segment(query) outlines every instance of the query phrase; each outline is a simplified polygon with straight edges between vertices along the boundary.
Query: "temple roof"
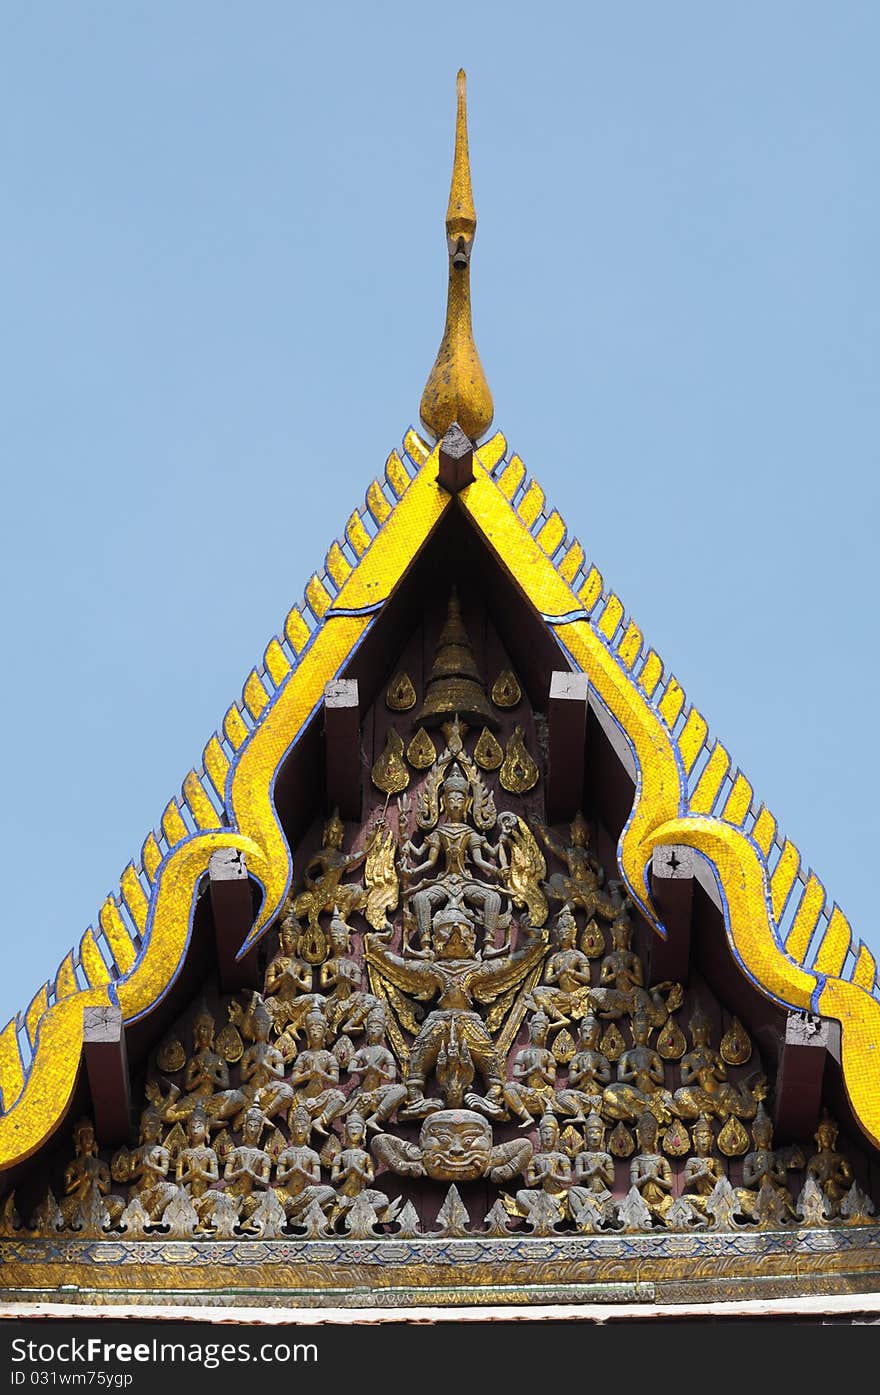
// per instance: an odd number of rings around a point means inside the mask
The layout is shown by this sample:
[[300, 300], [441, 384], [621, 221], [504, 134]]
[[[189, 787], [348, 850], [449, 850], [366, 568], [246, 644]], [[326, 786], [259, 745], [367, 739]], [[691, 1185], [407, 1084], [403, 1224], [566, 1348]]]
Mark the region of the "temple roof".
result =
[[264, 894], [242, 955], [274, 924], [292, 886], [294, 857], [272, 799], [277, 774], [322, 704], [326, 685], [339, 676], [403, 585], [410, 567], [449, 510], [459, 510], [559, 646], [569, 666], [588, 675], [592, 697], [620, 735], [619, 750], [635, 777], [635, 799], [616, 852], [629, 892], [659, 936], [667, 932], [650, 892], [649, 865], [658, 847], [686, 845], [700, 854], [721, 907], [728, 944], [742, 973], [763, 995], [786, 1007], [840, 1022], [842, 1075], [854, 1114], [869, 1139], [880, 1147], [880, 1104], [874, 1083], [872, 1051], [880, 1033], [875, 961], [790, 840], [780, 832], [775, 816], [754, 797], [752, 786], [630, 616], [500, 432], [473, 452], [474, 481], [453, 495], [437, 485], [440, 453], [411, 428], [327, 552], [323, 568], [308, 579], [303, 600], [290, 611], [204, 749], [202, 766], [190, 772], [91, 926], [19, 1016], [0, 1033], [0, 1168], [9, 1168], [34, 1153], [59, 1126], [72, 1099], [82, 1048], [84, 1007], [117, 1004], [128, 1026], [148, 1016], [170, 990], [186, 961], [198, 888], [212, 854], [221, 847], [239, 851]]
[[[838, 1021], [843, 1080], [854, 1115], [868, 1138], [880, 1148], [880, 1095], [875, 1088], [872, 1054], [880, 1037], [880, 1008], [874, 959], [789, 839], [685, 694], [524, 465], [499, 432], [475, 448], [492, 421], [492, 400], [471, 332], [469, 272], [476, 221], [468, 163], [464, 74], [459, 74], [455, 157], [446, 226], [450, 281], [445, 333], [422, 400], [422, 417], [438, 445], [410, 429], [326, 553], [323, 568], [308, 579], [302, 603], [293, 606], [208, 743], [199, 768], [190, 771], [96, 918], [25, 1009], [0, 1032], [0, 1170], [12, 1168], [35, 1153], [60, 1125], [73, 1099], [82, 1051], [84, 1008], [117, 1006], [127, 1027], [149, 1018], [177, 981], [187, 960], [200, 885], [213, 854], [224, 849], [240, 853], [261, 893], [259, 909], [237, 955], [242, 958], [277, 920], [293, 885], [295, 854], [276, 809], [276, 781], [324, 703], [326, 686], [342, 675], [407, 584], [409, 571], [449, 512], [456, 510], [554, 642], [563, 665], [587, 675], [593, 703], [634, 783], [634, 799], [616, 848], [620, 873], [633, 900], [660, 938], [668, 932], [651, 892], [651, 862], [660, 847], [691, 847], [699, 856], [703, 879], [722, 915], [729, 948], [742, 975], [765, 997], [788, 1009]], [[467, 467], [455, 480], [456, 459]]]

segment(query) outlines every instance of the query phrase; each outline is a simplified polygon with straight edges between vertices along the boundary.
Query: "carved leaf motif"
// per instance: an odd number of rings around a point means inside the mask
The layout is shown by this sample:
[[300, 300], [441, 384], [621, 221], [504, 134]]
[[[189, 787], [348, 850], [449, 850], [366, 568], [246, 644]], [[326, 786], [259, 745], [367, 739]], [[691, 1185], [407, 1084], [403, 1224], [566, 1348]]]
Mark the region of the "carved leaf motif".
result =
[[474, 750], [474, 758], [477, 764], [482, 770], [491, 771], [497, 769], [502, 763], [504, 755], [503, 750], [495, 736], [488, 728], [484, 727]]
[[584, 1142], [581, 1136], [570, 1123], [561, 1133], [559, 1141], [562, 1148], [570, 1159], [574, 1159], [584, 1148]]
[[523, 728], [517, 724], [508, 742], [500, 772], [500, 780], [502, 787], [510, 793], [519, 794], [526, 793], [537, 784], [540, 773], [538, 766], [526, 748]]
[[457, 1187], [451, 1184], [437, 1217], [438, 1230], [434, 1233], [448, 1238], [465, 1236], [470, 1230], [470, 1222], [468, 1213], [462, 1202]]
[[401, 1238], [410, 1239], [423, 1235], [418, 1214], [411, 1201], [407, 1201], [400, 1212], [397, 1218], [398, 1229], [397, 1233]]
[[675, 1061], [681, 1059], [686, 1049], [686, 1039], [678, 1024], [670, 1017], [662, 1028], [657, 1040], [657, 1052], [665, 1060]]
[[437, 753], [432, 739], [423, 726], [419, 728], [407, 747], [406, 757], [410, 765], [417, 770], [429, 769], [436, 761]]
[[831, 1207], [827, 1198], [821, 1188], [813, 1177], [808, 1177], [802, 1189], [798, 1199], [796, 1208], [801, 1222], [807, 1226], [814, 1226], [827, 1225], [831, 1216]]
[[507, 1213], [503, 1203], [499, 1198], [493, 1205], [484, 1219], [485, 1234], [496, 1239], [510, 1234], [511, 1230]]
[[269, 1189], [263, 1195], [246, 1225], [248, 1233], [266, 1239], [273, 1239], [279, 1237], [285, 1224], [285, 1211], [274, 1191]]
[[676, 1230], [688, 1230], [705, 1228], [707, 1223], [693, 1204], [687, 1197], [682, 1196], [675, 1200], [666, 1215], [665, 1220], [668, 1228]]
[[491, 694], [492, 700], [495, 705], [503, 709], [513, 708], [520, 702], [522, 694], [520, 685], [514, 673], [510, 669], [505, 669], [499, 674], [494, 683]]
[[635, 1143], [630, 1131], [623, 1122], [619, 1120], [608, 1139], [608, 1148], [612, 1156], [623, 1159], [630, 1157], [635, 1149]]
[[730, 1065], [738, 1065], [745, 1064], [750, 1059], [752, 1052], [752, 1044], [748, 1034], [743, 1027], [738, 1018], [734, 1017], [730, 1025], [722, 1038], [720, 1045], [720, 1053], [724, 1061]]
[[873, 1203], [858, 1184], [854, 1182], [846, 1196], [841, 1203], [841, 1215], [848, 1225], [872, 1224], [875, 1215], [875, 1208]]
[[738, 1119], [732, 1115], [726, 1122], [719, 1133], [717, 1142], [720, 1152], [727, 1157], [741, 1156], [748, 1151], [749, 1143], [748, 1134]]
[[563, 1065], [568, 1065], [575, 1053], [575, 1043], [567, 1029], [563, 1028], [555, 1037], [552, 1049], [552, 1053], [557, 1062]]
[[327, 1218], [317, 1200], [312, 1198], [301, 1219], [297, 1223], [297, 1227], [303, 1229], [307, 1239], [325, 1238], [331, 1235], [332, 1231], [328, 1224]]
[[387, 688], [385, 700], [388, 708], [393, 711], [404, 712], [415, 706], [417, 699], [415, 688], [407, 672], [401, 671], [393, 677]]
[[216, 1041], [217, 1050], [229, 1064], [235, 1064], [241, 1059], [244, 1049], [242, 1038], [238, 1028], [231, 1023], [227, 1023], [218, 1033]]
[[597, 959], [603, 956], [605, 952], [606, 944], [604, 933], [595, 919], [589, 919], [581, 935], [580, 946], [581, 950], [590, 959]]
[[123, 1211], [120, 1220], [122, 1231], [131, 1239], [142, 1239], [146, 1237], [150, 1218], [138, 1197], [134, 1196]]
[[219, 1190], [207, 1194], [205, 1208], [201, 1211], [202, 1223], [210, 1225], [214, 1238], [219, 1239], [234, 1237], [239, 1218], [239, 1204], [237, 1198], [228, 1193]]
[[355, 1239], [369, 1239], [378, 1233], [375, 1228], [379, 1222], [379, 1218], [366, 1193], [360, 1193], [344, 1214], [343, 1225], [346, 1234]]
[[662, 1139], [662, 1149], [668, 1156], [675, 1157], [685, 1156], [691, 1149], [691, 1141], [687, 1129], [682, 1121], [678, 1119], [674, 1119], [669, 1127], [665, 1132]]
[[625, 1041], [615, 1022], [611, 1022], [604, 1032], [600, 1042], [600, 1051], [611, 1062], [616, 1062], [620, 1057], [625, 1049]]
[[51, 1235], [57, 1233], [64, 1225], [64, 1218], [53, 1192], [49, 1187], [44, 1198], [37, 1207], [30, 1221], [30, 1228], [38, 1235]]
[[563, 1219], [563, 1213], [560, 1199], [543, 1190], [524, 1193], [523, 1197], [526, 1207], [525, 1223], [530, 1232], [538, 1236], [550, 1236], [557, 1230]]
[[735, 1218], [742, 1214], [738, 1197], [728, 1178], [721, 1176], [706, 1202], [706, 1208], [713, 1220], [712, 1229], [720, 1231], [732, 1231], [739, 1228]]
[[174, 1073], [182, 1069], [186, 1061], [186, 1054], [182, 1043], [176, 1035], [172, 1035], [165, 1038], [157, 1051], [156, 1062], [157, 1068], [165, 1073]]
[[177, 1191], [162, 1213], [162, 1225], [167, 1228], [167, 1239], [187, 1239], [193, 1236], [199, 1224], [199, 1217], [190, 1198], [182, 1187], [178, 1187]]
[[632, 1186], [620, 1204], [618, 1210], [618, 1219], [624, 1232], [631, 1233], [652, 1229], [652, 1217], [649, 1209], [637, 1188]]
[[388, 730], [384, 750], [372, 767], [371, 778], [376, 788], [387, 795], [398, 794], [404, 791], [409, 786], [410, 777], [404, 759], [404, 751], [403, 740], [397, 731], [392, 727]]

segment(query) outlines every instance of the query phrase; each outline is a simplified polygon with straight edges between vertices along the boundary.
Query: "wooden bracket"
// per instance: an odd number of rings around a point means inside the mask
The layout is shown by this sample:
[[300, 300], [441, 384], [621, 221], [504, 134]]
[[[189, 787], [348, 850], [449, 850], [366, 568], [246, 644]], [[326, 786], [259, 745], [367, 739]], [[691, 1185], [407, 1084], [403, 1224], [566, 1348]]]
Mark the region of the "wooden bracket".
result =
[[217, 964], [221, 990], [225, 992], [257, 987], [257, 971], [256, 956], [252, 951], [240, 960], [236, 957], [254, 922], [253, 905], [246, 864], [243, 854], [236, 849], [224, 848], [217, 850], [210, 856], [208, 869], [211, 903], [214, 925]]
[[439, 451], [438, 484], [450, 494], [455, 494], [474, 481], [473, 461], [474, 445], [457, 423], [453, 423], [448, 429], [440, 442]]
[[92, 1105], [96, 1135], [102, 1146], [113, 1147], [128, 1141], [131, 1131], [131, 1105], [128, 1063], [121, 1008], [115, 1005], [85, 1007], [83, 1023], [84, 1057]]
[[774, 1117], [774, 1129], [779, 1140], [807, 1140], [813, 1138], [820, 1115], [824, 1069], [830, 1042], [830, 1021], [806, 1013], [788, 1012], [784, 1039], [777, 1068]]
[[329, 809], [338, 808], [342, 820], [359, 821], [361, 816], [362, 786], [362, 770], [360, 754], [359, 690], [357, 680], [334, 680], [325, 686], [324, 697], [326, 780], [326, 796]]
[[696, 855], [691, 848], [681, 845], [665, 845], [656, 848], [653, 855], [650, 874], [650, 886], [652, 898], [667, 932], [665, 940], [656, 935], [652, 936], [650, 952], [650, 982], [670, 981], [688, 982], [694, 881]]
[[584, 790], [588, 681], [586, 673], [554, 670], [551, 674], [548, 707], [549, 754], [549, 771], [546, 790], [547, 819], [550, 824], [572, 819], [582, 807]]

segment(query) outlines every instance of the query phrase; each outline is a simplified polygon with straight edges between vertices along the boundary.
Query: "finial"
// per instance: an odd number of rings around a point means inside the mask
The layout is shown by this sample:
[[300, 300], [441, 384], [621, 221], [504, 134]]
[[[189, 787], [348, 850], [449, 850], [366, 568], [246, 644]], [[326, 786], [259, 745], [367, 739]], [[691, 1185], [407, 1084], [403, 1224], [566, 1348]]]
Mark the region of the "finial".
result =
[[470, 260], [476, 227], [469, 163], [467, 134], [466, 83], [464, 70], [460, 70], [457, 79], [457, 108], [455, 153], [446, 222], [449, 274], [446, 326], [438, 354], [422, 396], [420, 416], [427, 429], [439, 440], [456, 421], [470, 440], [476, 441], [485, 434], [492, 422], [493, 402], [473, 338], [470, 299]]

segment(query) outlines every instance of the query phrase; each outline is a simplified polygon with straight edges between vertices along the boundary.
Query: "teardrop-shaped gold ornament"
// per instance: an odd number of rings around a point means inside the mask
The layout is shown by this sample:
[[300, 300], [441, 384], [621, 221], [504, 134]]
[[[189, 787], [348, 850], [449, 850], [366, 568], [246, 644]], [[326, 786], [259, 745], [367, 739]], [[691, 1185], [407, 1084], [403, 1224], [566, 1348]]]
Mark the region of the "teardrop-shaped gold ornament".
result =
[[635, 1150], [635, 1144], [631, 1133], [623, 1122], [619, 1120], [608, 1139], [608, 1150], [612, 1156], [623, 1159], [630, 1157]]
[[661, 1145], [663, 1152], [672, 1157], [681, 1157], [687, 1155], [691, 1147], [691, 1141], [687, 1129], [682, 1121], [678, 1119], [674, 1119], [663, 1135]]
[[508, 669], [504, 669], [498, 676], [493, 686], [491, 694], [493, 703], [500, 708], [507, 709], [515, 707], [520, 701], [522, 696], [521, 687], [514, 673]]
[[429, 769], [436, 762], [437, 754], [433, 741], [425, 728], [420, 726], [407, 747], [406, 757], [410, 765], [419, 770]]
[[216, 1039], [216, 1047], [219, 1052], [229, 1064], [234, 1064], [241, 1059], [244, 1049], [242, 1038], [236, 1026], [228, 1022], [219, 1032]]
[[556, 1061], [563, 1065], [567, 1065], [572, 1059], [575, 1053], [575, 1044], [568, 1030], [564, 1028], [557, 1034], [553, 1043], [552, 1053]]
[[225, 1126], [216, 1136], [213, 1141], [214, 1150], [221, 1165], [225, 1162], [235, 1145], [233, 1138], [228, 1129]]
[[484, 770], [489, 771], [497, 769], [502, 763], [504, 756], [502, 748], [496, 738], [487, 727], [483, 727], [482, 732], [477, 742], [474, 752], [474, 758], [478, 766]]
[[583, 953], [590, 959], [597, 959], [603, 956], [605, 952], [606, 944], [604, 933], [596, 920], [592, 918], [586, 925], [581, 936], [580, 946]]
[[685, 1052], [687, 1043], [684, 1034], [673, 1018], [669, 1016], [658, 1037], [656, 1047], [659, 1055], [665, 1060], [676, 1061], [681, 1059]]
[[576, 1157], [584, 1148], [584, 1142], [581, 1136], [570, 1123], [561, 1133], [559, 1141], [562, 1148], [568, 1157], [572, 1159]]
[[323, 963], [328, 953], [328, 941], [326, 935], [319, 925], [307, 924], [297, 939], [295, 949], [297, 955], [313, 966]]
[[536, 763], [525, 747], [523, 727], [517, 725], [508, 742], [500, 773], [500, 780], [503, 788], [511, 793], [522, 794], [533, 788], [538, 780], [540, 771]]
[[748, 1135], [742, 1124], [735, 1116], [731, 1115], [725, 1123], [718, 1136], [717, 1142], [719, 1150], [725, 1157], [734, 1157], [743, 1155], [748, 1151], [749, 1143]]
[[163, 1140], [163, 1146], [168, 1150], [172, 1164], [176, 1162], [179, 1152], [188, 1145], [187, 1134], [178, 1120], [173, 1126]]
[[392, 727], [388, 731], [384, 750], [372, 767], [371, 776], [374, 786], [387, 795], [402, 793], [409, 785], [410, 777], [404, 761], [404, 751], [403, 740], [397, 731]]
[[752, 1045], [751, 1040], [738, 1018], [734, 1016], [720, 1043], [720, 1053], [724, 1061], [730, 1065], [738, 1065], [745, 1064], [750, 1059], [752, 1052]]
[[182, 1043], [177, 1036], [171, 1035], [163, 1040], [157, 1052], [156, 1059], [156, 1066], [165, 1073], [173, 1073], [181, 1069], [186, 1061], [186, 1054]]
[[401, 712], [408, 711], [415, 706], [417, 699], [415, 688], [407, 672], [398, 672], [391, 681], [386, 692], [386, 706], [391, 710]]
[[626, 1048], [624, 1039], [616, 1024], [612, 1021], [604, 1032], [600, 1042], [600, 1051], [611, 1062], [616, 1062]]

